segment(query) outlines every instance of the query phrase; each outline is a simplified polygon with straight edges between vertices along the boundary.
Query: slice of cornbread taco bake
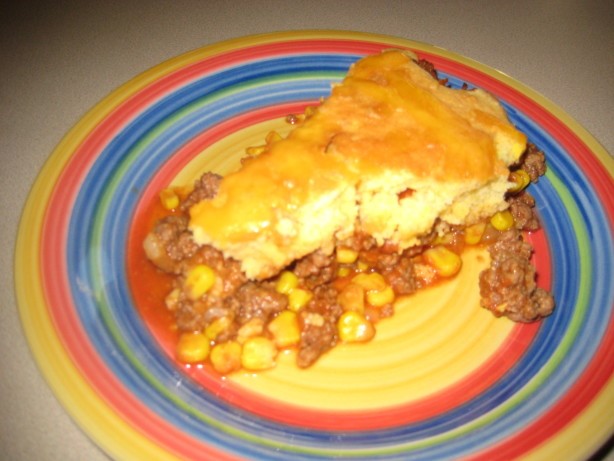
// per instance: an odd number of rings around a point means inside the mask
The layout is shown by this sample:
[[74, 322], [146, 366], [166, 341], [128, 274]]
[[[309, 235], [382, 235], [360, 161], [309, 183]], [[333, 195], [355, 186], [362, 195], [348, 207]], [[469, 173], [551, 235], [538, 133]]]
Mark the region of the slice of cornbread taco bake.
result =
[[523, 189], [545, 172], [545, 156], [510, 123], [500, 102], [482, 89], [452, 89], [439, 79], [431, 64], [406, 51], [390, 50], [357, 61], [340, 84], [334, 85], [330, 96], [304, 114], [288, 118], [296, 125], [285, 138], [272, 132], [256, 155], [245, 157], [239, 170], [223, 177], [208, 172], [196, 182], [192, 191], [167, 207], [174, 211], [157, 223], [143, 244], [150, 260], [162, 270], [176, 274], [176, 283], [165, 302], [174, 313], [180, 332], [178, 355], [182, 361], [208, 361], [216, 371], [227, 373], [240, 369], [259, 370], [274, 366], [276, 353], [286, 348], [296, 348], [298, 365], [305, 368], [340, 341], [367, 341], [373, 337], [377, 320], [392, 314], [394, 299], [459, 272], [462, 248], [468, 244], [487, 245], [492, 265], [480, 275], [482, 306], [517, 321], [533, 321], [551, 313], [554, 304], [551, 295], [535, 285], [535, 271], [529, 262], [533, 248], [522, 238], [522, 231], [539, 228], [532, 197]]

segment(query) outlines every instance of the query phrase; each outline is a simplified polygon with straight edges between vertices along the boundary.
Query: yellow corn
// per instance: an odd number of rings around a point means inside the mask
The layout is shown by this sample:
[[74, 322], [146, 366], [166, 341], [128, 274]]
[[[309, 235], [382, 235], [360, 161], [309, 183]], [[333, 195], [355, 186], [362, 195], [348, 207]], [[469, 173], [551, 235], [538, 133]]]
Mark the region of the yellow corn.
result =
[[266, 135], [265, 140], [267, 144], [268, 145], [274, 142], [276, 142], [282, 139], [282, 136], [276, 131], [271, 131]]
[[166, 188], [159, 192], [159, 197], [162, 205], [165, 209], [170, 210], [176, 209], [179, 205], [180, 201], [179, 197], [176, 193], [172, 188]]
[[351, 272], [351, 269], [348, 267], [339, 267], [338, 271], [337, 272], [338, 277], [344, 277], [348, 276]]
[[289, 294], [292, 290], [298, 286], [298, 278], [293, 272], [289, 271], [283, 271], [280, 275], [277, 281], [276, 286], [276, 291], [283, 294]]
[[229, 341], [228, 342], [217, 344], [212, 348], [210, 355], [210, 360], [213, 367], [216, 371], [222, 374], [227, 374], [240, 369], [241, 367], [241, 361], [242, 347], [237, 341]]
[[190, 299], [194, 300], [199, 298], [205, 294], [215, 283], [215, 272], [208, 266], [203, 264], [199, 264], [188, 270], [185, 285], [187, 289], [187, 294]]
[[363, 342], [371, 340], [375, 334], [375, 329], [370, 321], [368, 321], [364, 315], [358, 312], [348, 311], [341, 315], [338, 321], [338, 331], [340, 339], [345, 342]]
[[360, 261], [357, 263], [356, 270], [360, 272], [364, 272], [368, 270], [369, 268], [368, 264], [362, 261]]
[[510, 229], [514, 224], [514, 220], [513, 216], [509, 210], [498, 212], [493, 215], [490, 220], [491, 225], [496, 229], [500, 231], [504, 231]]
[[378, 273], [374, 272], [372, 273], [360, 273], [353, 277], [352, 282], [362, 287], [366, 291], [370, 291], [372, 290], [379, 291], [383, 290], [388, 286], [383, 276]]
[[284, 310], [277, 315], [267, 326], [268, 331], [272, 334], [276, 346], [281, 349], [297, 344], [299, 342], [301, 333], [297, 315], [295, 312], [288, 310]]
[[443, 245], [452, 244], [454, 240], [454, 234], [450, 233], [445, 233], [447, 234], [439, 235], [434, 239], [432, 243], [435, 245]]
[[434, 268], [438, 275], [445, 277], [449, 277], [458, 273], [462, 265], [462, 261], [459, 255], [444, 246], [436, 246], [425, 251], [423, 255], [428, 264]]
[[393, 302], [395, 297], [394, 292], [391, 286], [388, 286], [382, 290], [376, 291], [377, 290], [368, 291], [366, 294], [367, 302], [371, 305], [375, 307], [380, 307]]
[[288, 308], [296, 312], [306, 305], [310, 301], [313, 296], [312, 292], [299, 288], [293, 288], [288, 294]]
[[338, 263], [345, 264], [351, 264], [355, 262], [358, 256], [358, 252], [354, 250], [347, 248], [337, 248], [336, 253], [336, 259]]
[[262, 145], [258, 146], [251, 146], [246, 148], [246, 153], [251, 156], [257, 156], [261, 154], [265, 151], [267, 146], [265, 145]]
[[355, 311], [360, 313], [364, 312], [364, 287], [354, 283], [350, 283], [346, 286], [345, 286], [338, 296], [338, 302], [341, 307], [346, 311]]
[[471, 245], [475, 245], [479, 243], [485, 230], [486, 226], [486, 222], [482, 222], [466, 227], [464, 237], [466, 243]]
[[264, 330], [264, 321], [259, 318], [252, 318], [247, 322], [240, 327], [237, 333], [237, 341], [244, 344], [248, 339], [262, 334]]
[[531, 183], [531, 179], [529, 175], [526, 171], [522, 169], [518, 169], [510, 174], [510, 181], [515, 184], [508, 190], [511, 192], [518, 192], [524, 189]]
[[205, 334], [210, 340], [214, 340], [223, 332], [229, 328], [232, 323], [231, 317], [225, 316], [224, 317], [220, 317], [212, 321], [205, 329]]
[[268, 369], [275, 366], [275, 359], [277, 355], [277, 350], [272, 340], [262, 336], [257, 336], [247, 340], [243, 345], [241, 356], [241, 363], [243, 367], [248, 370], [256, 371]]
[[186, 363], [193, 363], [203, 361], [208, 357], [210, 350], [210, 343], [208, 338], [202, 333], [182, 333], [176, 347], [176, 354], [179, 361]]

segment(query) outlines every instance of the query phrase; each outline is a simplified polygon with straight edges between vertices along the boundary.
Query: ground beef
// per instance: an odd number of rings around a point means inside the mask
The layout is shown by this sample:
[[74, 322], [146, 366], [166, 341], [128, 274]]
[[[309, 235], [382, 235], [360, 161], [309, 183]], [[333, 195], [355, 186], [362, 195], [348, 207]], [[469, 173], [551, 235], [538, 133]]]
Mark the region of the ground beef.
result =
[[157, 248], [152, 254], [147, 254], [150, 258], [158, 267], [166, 272], [178, 274], [182, 269], [183, 263], [191, 258], [198, 250], [198, 245], [192, 240], [191, 233], [187, 228], [188, 224], [188, 220], [187, 216], [180, 216], [170, 215], [158, 221], [152, 230], [147, 240], [149, 247]]
[[239, 324], [242, 325], [255, 318], [260, 319], [265, 323], [271, 319], [276, 314], [280, 312], [287, 307], [287, 297], [277, 292], [274, 287], [253, 282], [247, 282], [240, 287], [231, 297], [227, 298], [227, 305], [233, 305], [236, 313], [236, 319]]
[[532, 182], [537, 182], [540, 176], [546, 173], [546, 161], [544, 153], [532, 143], [528, 143], [527, 148], [520, 160], [519, 167], [520, 168], [527, 172]]
[[344, 311], [338, 303], [338, 292], [333, 285], [325, 284], [314, 288], [313, 293], [313, 297], [305, 308], [306, 311], [316, 313], [332, 319], [336, 321]]
[[213, 303], [212, 297], [208, 296], [198, 302], [194, 302], [183, 298], [178, 302], [173, 310], [178, 330], [184, 332], [190, 332], [201, 331], [203, 327], [206, 323], [207, 313]]
[[217, 274], [222, 283], [221, 290], [222, 295], [225, 296], [232, 293], [247, 281], [247, 278], [241, 269], [240, 263], [233, 259], [225, 258], [222, 252], [209, 245], [203, 245], [194, 256], [190, 264], [204, 264], [212, 268]]
[[221, 176], [211, 173], [205, 173], [195, 182], [193, 190], [181, 203], [179, 208], [185, 214], [171, 215], [163, 218], [158, 221], [146, 239], [145, 249], [151, 261], [164, 271], [177, 274], [183, 270], [186, 261], [190, 261], [200, 249], [192, 238], [192, 234], [188, 229], [189, 218], [187, 212], [190, 207], [201, 200], [213, 198], [216, 194], [219, 187]]
[[338, 267], [333, 254], [328, 255], [320, 251], [316, 251], [307, 255], [296, 262], [292, 271], [303, 281], [302, 285], [310, 289], [326, 284], [332, 281], [336, 275]]
[[301, 326], [301, 336], [298, 349], [297, 358], [297, 367], [306, 368], [313, 364], [321, 355], [336, 345], [338, 341], [337, 328], [336, 323], [334, 320], [312, 312], [308, 310], [301, 310], [299, 314], [299, 319]]
[[438, 75], [437, 71], [435, 67], [430, 61], [423, 59], [419, 59], [417, 62], [418, 66], [420, 67], [431, 75], [435, 80], [439, 81], [440, 84], [444, 85], [448, 83], [448, 79], [440, 79]]
[[411, 257], [408, 257], [405, 253], [399, 257], [394, 265], [385, 266], [381, 266], [379, 270], [386, 280], [392, 287], [395, 292], [400, 295], [405, 295], [410, 294], [416, 291], [417, 285], [414, 270], [414, 264]]
[[209, 172], [204, 174], [194, 183], [194, 187], [190, 194], [181, 202], [180, 209], [183, 211], [187, 211], [192, 206], [202, 200], [214, 198], [217, 193], [222, 176]]
[[434, 78], [432, 79], [438, 80], [438, 75], [435, 67], [430, 61], [423, 59], [419, 59], [417, 62], [418, 66], [420, 67], [427, 72]]
[[488, 308], [496, 317], [505, 316], [516, 322], [531, 322], [550, 314], [554, 306], [553, 298], [548, 292], [536, 286], [535, 275], [535, 269], [530, 260], [532, 253], [532, 246], [524, 241], [521, 235], [515, 228], [501, 234], [498, 240], [487, 248], [491, 257], [491, 266], [480, 274], [480, 293], [483, 307]]
[[535, 200], [528, 192], [523, 191], [508, 198], [509, 208], [514, 218], [515, 227], [520, 230], [529, 231], [534, 231], [540, 228], [539, 220], [535, 211]]
[[392, 287], [396, 294], [401, 295], [413, 293], [416, 289], [416, 278], [413, 269], [413, 257], [423, 250], [421, 244], [400, 252], [397, 246], [385, 242], [382, 246], [378, 247], [376, 241], [372, 236], [364, 235], [357, 235], [345, 241], [343, 245], [357, 250], [359, 254], [359, 259], [367, 264], [377, 272], [381, 274]]

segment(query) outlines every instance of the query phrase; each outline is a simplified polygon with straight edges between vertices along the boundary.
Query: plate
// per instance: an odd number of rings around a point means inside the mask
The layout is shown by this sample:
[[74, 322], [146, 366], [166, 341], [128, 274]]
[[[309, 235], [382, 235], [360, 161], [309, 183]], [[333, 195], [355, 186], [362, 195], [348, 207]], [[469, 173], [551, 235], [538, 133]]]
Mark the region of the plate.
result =
[[[461, 459], [583, 459], [599, 448], [614, 431], [610, 409], [614, 407], [614, 321], [613, 160], [591, 135], [553, 103], [509, 77], [460, 55], [426, 44], [388, 36], [336, 31], [301, 31], [252, 36], [208, 46], [170, 60], [134, 78], [98, 104], [66, 135], [43, 167], [24, 207], [15, 254], [16, 289], [23, 328], [41, 371], [64, 407], [97, 444], [116, 459], [277, 459], [281, 460], [348, 459], [414, 460]], [[275, 371], [221, 378], [202, 367], [181, 367], [172, 360], [169, 330], [152, 320], [147, 303], [136, 298], [130, 288], [134, 242], [140, 237], [139, 220], [160, 189], [170, 184], [186, 184], [204, 170], [230, 171], [246, 145], [258, 144], [269, 129], [284, 129], [284, 117], [320, 100], [359, 57], [391, 47], [408, 48], [429, 59], [455, 88], [465, 83], [487, 89], [501, 100], [513, 122], [547, 153], [549, 172], [532, 188], [544, 229], [532, 235], [540, 285], [551, 289], [558, 304], [553, 315], [538, 324], [518, 325], [492, 316], [478, 307], [477, 282], [481, 259], [467, 254], [461, 278], [401, 302], [393, 320], [381, 322], [376, 340], [368, 345], [339, 347], [311, 369], [301, 372], [283, 361]]]

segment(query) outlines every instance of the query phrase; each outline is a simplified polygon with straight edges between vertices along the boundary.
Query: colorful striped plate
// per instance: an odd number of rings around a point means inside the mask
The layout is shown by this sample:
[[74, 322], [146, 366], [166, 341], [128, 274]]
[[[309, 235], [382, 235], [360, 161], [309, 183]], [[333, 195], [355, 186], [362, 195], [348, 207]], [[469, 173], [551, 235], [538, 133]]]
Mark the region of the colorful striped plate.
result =
[[[309, 460], [337, 458], [378, 460], [499, 459], [581, 459], [590, 455], [614, 433], [614, 323], [612, 319], [614, 296], [614, 186], [612, 157], [580, 126], [551, 102], [510, 78], [474, 61], [429, 45], [392, 37], [350, 32], [306, 31], [253, 36], [205, 47], [170, 60], [134, 78], [98, 104], [65, 137], [44, 166], [23, 211], [16, 251], [16, 287], [23, 326], [41, 371], [70, 414], [100, 446], [116, 459], [254, 459]], [[552, 290], [557, 302], [556, 313], [539, 324], [519, 325], [494, 317], [479, 307], [477, 278], [485, 260], [479, 250], [466, 254], [463, 272], [454, 281], [399, 302], [395, 316], [380, 323], [376, 339], [367, 345], [339, 347], [309, 370], [297, 370], [284, 355], [275, 371], [221, 378], [202, 367], [184, 368], [173, 362], [168, 332], [141, 315], [148, 308], [136, 302], [130, 290], [129, 242], [140, 239], [138, 220], [160, 189], [170, 184], [188, 184], [205, 169], [226, 172], [235, 168], [245, 146], [259, 144], [270, 128], [285, 130], [284, 117], [325, 96], [356, 58], [391, 47], [407, 48], [432, 61], [453, 86], [480, 86], [500, 97], [512, 121], [548, 154], [549, 171], [531, 190], [536, 199], [544, 230], [532, 234], [540, 284]]]

